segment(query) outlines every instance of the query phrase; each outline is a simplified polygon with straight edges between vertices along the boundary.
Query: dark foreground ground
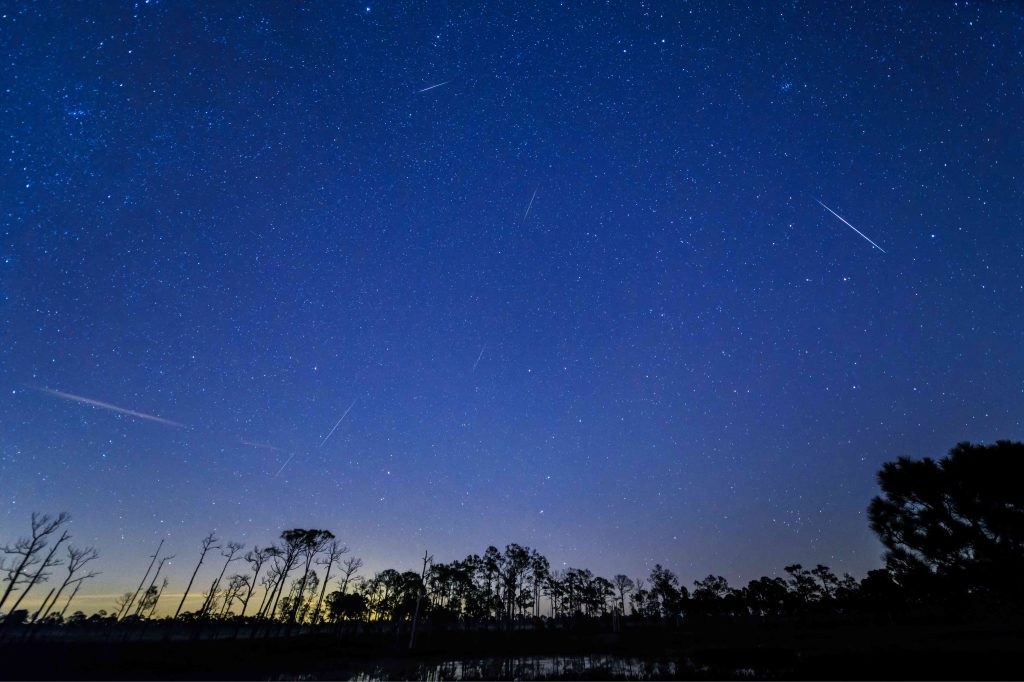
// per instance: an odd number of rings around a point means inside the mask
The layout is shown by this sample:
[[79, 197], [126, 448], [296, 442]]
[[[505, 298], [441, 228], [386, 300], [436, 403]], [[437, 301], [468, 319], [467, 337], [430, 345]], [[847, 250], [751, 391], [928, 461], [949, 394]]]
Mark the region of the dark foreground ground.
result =
[[133, 641], [132, 633], [108, 632], [102, 641], [82, 641], [66, 634], [59, 640], [8, 631], [0, 645], [0, 679], [252, 679], [277, 680], [364, 679], [1024, 679], [1024, 627], [990, 623], [966, 625], [849, 625], [837, 624], [684, 626], [676, 629], [637, 628], [618, 633], [560, 631], [423, 633], [413, 655], [406, 650], [407, 636], [375, 633], [338, 635], [324, 633], [250, 640], [166, 639], [149, 630], [142, 641]]

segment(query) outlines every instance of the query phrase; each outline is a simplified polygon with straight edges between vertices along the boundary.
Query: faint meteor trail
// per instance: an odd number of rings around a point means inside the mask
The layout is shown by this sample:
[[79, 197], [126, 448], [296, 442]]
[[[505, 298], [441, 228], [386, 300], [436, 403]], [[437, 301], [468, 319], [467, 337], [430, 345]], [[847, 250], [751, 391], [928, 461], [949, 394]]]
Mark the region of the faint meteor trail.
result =
[[477, 358], [472, 367], [472, 372], [475, 372], [476, 369], [481, 360], [483, 355], [486, 348], [486, 344], [484, 344]]
[[157, 416], [144, 413], [124, 408], [108, 403], [56, 390], [43, 387], [35, 387], [29, 386], [28, 388], [64, 399], [73, 401], [108, 410], [137, 418], [155, 422], [178, 428], [188, 428], [183, 424]]
[[357, 400], [353, 400], [353, 401], [350, 405], [345, 411], [341, 417], [323, 440], [318, 447], [322, 448], [323, 446], [333, 434], [355, 404]]
[[276, 478], [292, 460], [295, 456], [296, 453], [293, 452], [280, 468], [274, 476]]
[[446, 81], [433, 85], [432, 85], [417, 91], [416, 94], [419, 94], [442, 86], [447, 84], [452, 81]]
[[284, 452], [284, 449], [268, 444], [248, 441], [240, 437], [239, 441], [241, 444], [259, 449], [266, 449], [279, 452]]
[[532, 207], [532, 205], [537, 194], [537, 190], [536, 188], [532, 196], [524, 214], [523, 218], [521, 222], [525, 223], [526, 220]]
[[883, 253], [887, 253], [880, 247], [863, 233], [847, 221], [841, 216], [826, 205], [819, 199], [815, 199], [818, 203], [846, 225], [855, 231], [859, 235], [873, 246]]

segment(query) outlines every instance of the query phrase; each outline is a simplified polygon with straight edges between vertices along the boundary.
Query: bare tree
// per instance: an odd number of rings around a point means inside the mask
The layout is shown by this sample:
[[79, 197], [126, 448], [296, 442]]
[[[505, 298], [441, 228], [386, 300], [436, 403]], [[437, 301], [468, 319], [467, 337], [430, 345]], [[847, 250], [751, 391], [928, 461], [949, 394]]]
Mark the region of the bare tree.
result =
[[223, 606], [220, 615], [222, 618], [228, 614], [231, 604], [236, 600], [240, 600], [244, 603], [243, 592], [251, 593], [250, 583], [250, 577], [245, 575], [237, 574], [230, 577], [223, 599]]
[[622, 574], [618, 574], [613, 577], [613, 584], [618, 594], [619, 608], [621, 615], [625, 615], [625, 597], [632, 592], [636, 586], [633, 580]]
[[260, 548], [256, 546], [243, 557], [252, 566], [253, 574], [251, 580], [247, 581], [247, 589], [246, 594], [242, 602], [242, 608], [240, 616], [244, 617], [249, 602], [255, 590], [261, 569], [265, 562], [273, 556], [274, 548]]
[[214, 545], [218, 540], [214, 532], [210, 532], [203, 540], [201, 544], [201, 555], [180, 602], [174, 614], [174, 618], [178, 617], [180, 613], [192, 585], [205, 556], [209, 550], [219, 548], [219, 545]]
[[65, 605], [60, 614], [61, 618], [63, 618], [72, 601], [77, 594], [82, 585], [87, 578], [95, 577], [99, 573], [93, 572], [75, 580], [76, 586]]
[[35, 584], [41, 581], [45, 581], [51, 575], [47, 572], [50, 568], [64, 563], [60, 560], [55, 558], [55, 554], [60, 546], [71, 537], [67, 530], [63, 530], [61, 535], [52, 546], [47, 554], [11, 608], [11, 613], [17, 610], [21, 603]]
[[173, 559], [175, 555], [168, 555], [160, 560], [151, 582], [145, 594], [155, 594], [156, 596], [151, 604], [144, 604], [141, 600], [135, 614], [142, 617], [147, 610], [152, 611], [155, 609], [156, 602], [162, 589], [158, 592], [155, 585], [165, 563]]
[[157, 550], [151, 558], [151, 561], [139, 585], [129, 601], [123, 605], [116, 615], [118, 619], [128, 615], [128, 613], [139, 594], [142, 591], [149, 574], [159, 555], [165, 540], [161, 539]]
[[340, 590], [343, 594], [347, 593], [347, 589], [354, 576], [363, 567], [363, 562], [360, 558], [354, 557], [350, 557], [345, 560], [341, 566], [342, 574], [339, 583]]
[[267, 573], [260, 584], [264, 587], [264, 594], [261, 600], [257, 613], [257, 618], [263, 618], [268, 607], [273, 594], [276, 588], [283, 564], [283, 558], [280, 553], [280, 548], [275, 546], [270, 548], [273, 553], [274, 562], [269, 568]]
[[32, 622], [36, 622], [43, 610], [47, 603], [54, 594], [56, 588], [52, 588], [47, 595], [41, 603], [39, 607], [29, 620]]
[[[66, 565], [67, 575], [39, 618], [45, 618], [56, 604], [62, 593], [70, 584], [76, 580], [75, 576], [82, 570], [85, 565], [99, 557], [98, 551], [94, 547], [78, 548], [69, 544], [67, 548], [68, 558]], [[98, 572], [93, 572], [81, 578], [82, 580], [98, 575]]]
[[153, 583], [147, 591], [147, 597], [144, 607], [140, 609], [140, 615], [145, 618], [152, 618], [161, 596], [169, 583], [169, 579], [165, 577], [162, 582], [158, 590]]
[[314, 559], [335, 537], [329, 530], [309, 530], [304, 532], [303, 536], [300, 541], [299, 555], [304, 562], [304, 570], [298, 586], [298, 593], [294, 601], [289, 618], [290, 622], [295, 623], [300, 605], [304, 601], [305, 589]]
[[202, 617], [204, 614], [208, 606], [212, 607], [213, 604], [216, 600], [218, 593], [217, 586], [218, 582], [215, 578], [211, 583], [210, 587], [207, 592], [204, 593], [204, 599], [202, 608], [196, 613], [197, 617]]
[[114, 605], [117, 609], [115, 613], [121, 613], [126, 609], [129, 603], [133, 598], [133, 592], [125, 592], [115, 599]]
[[413, 649], [415, 645], [416, 632], [421, 605], [423, 599], [426, 595], [426, 578], [428, 566], [433, 560], [433, 556], [426, 551], [424, 552], [423, 565], [421, 573], [417, 595], [415, 610], [412, 621], [409, 644], [408, 646], [409, 650]]
[[244, 544], [232, 541], [228, 543], [222, 555], [227, 558], [218, 577], [214, 582], [210, 592], [200, 611], [200, 615], [206, 615], [213, 607], [213, 600], [219, 590], [220, 584], [228, 566], [233, 561], [242, 558], [235, 555], [244, 547]]
[[69, 514], [62, 512], [55, 518], [33, 512], [31, 516], [31, 535], [27, 538], [21, 538], [12, 546], [5, 546], [0, 549], [3, 553], [17, 557], [7, 569], [6, 579], [8, 583], [0, 600], [0, 610], [18, 583], [29, 582], [28, 573], [29, 569], [40, 562], [39, 554], [45, 547], [47, 543], [47, 538], [63, 525], [71, 519]]
[[311, 532], [303, 529], [292, 529], [282, 532], [281, 537], [283, 544], [277, 548], [281, 561], [274, 569], [276, 576], [273, 598], [267, 601], [266, 614], [273, 618], [285, 584], [288, 574], [293, 570], [306, 543], [306, 537]]
[[325, 574], [319, 596], [311, 621], [315, 625], [318, 621], [320, 617], [321, 609], [332, 567], [337, 564], [341, 557], [349, 551], [348, 547], [332, 539], [325, 549], [326, 556], [316, 560], [316, 564], [325, 566]]

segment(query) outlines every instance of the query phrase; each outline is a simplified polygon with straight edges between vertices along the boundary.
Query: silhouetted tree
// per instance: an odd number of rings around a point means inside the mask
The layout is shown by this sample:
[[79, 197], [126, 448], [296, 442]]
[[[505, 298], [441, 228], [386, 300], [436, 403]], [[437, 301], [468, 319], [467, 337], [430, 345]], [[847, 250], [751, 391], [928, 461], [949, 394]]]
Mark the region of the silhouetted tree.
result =
[[141, 601], [135, 613], [138, 616], [144, 616], [147, 611], [151, 612], [155, 610], [156, 602], [162, 589], [156, 588], [156, 582], [160, 575], [165, 564], [174, 558], [175, 555], [169, 555], [160, 559], [155, 573], [145, 594], [150, 595], [150, 599], [144, 603]]
[[904, 457], [884, 465], [877, 477], [883, 495], [874, 498], [868, 509], [870, 524], [888, 550], [887, 563], [896, 574], [910, 580], [922, 568], [946, 581], [947, 587], [960, 586], [967, 593], [1022, 599], [1024, 592], [1020, 576], [1024, 574], [1024, 485], [1024, 443], [1000, 441], [992, 445], [957, 444], [947, 456], [937, 461], [928, 458], [918, 461]]
[[819, 585], [812, 574], [800, 564], [791, 564], [783, 569], [791, 576], [789, 581], [791, 600], [796, 606], [803, 607], [818, 600], [821, 595]]
[[134, 593], [129, 591], [122, 594], [115, 599], [114, 604], [116, 610], [115, 614], [123, 612], [128, 606], [128, 604], [134, 599]]
[[36, 612], [30, 617], [30, 622], [36, 622], [43, 610], [47, 603], [54, 594], [56, 588], [52, 588], [41, 603]]
[[312, 621], [314, 625], [319, 620], [325, 592], [330, 578], [330, 574], [332, 567], [338, 563], [341, 557], [349, 551], [347, 547], [333, 539], [325, 547], [326, 556], [316, 559], [316, 564], [325, 566], [325, 574], [322, 584], [320, 594], [313, 612]]
[[763, 577], [750, 581], [743, 591], [742, 597], [748, 612], [757, 617], [776, 616], [784, 614], [790, 601], [790, 594], [789, 587], [784, 579], [780, 577]]
[[[66, 564], [67, 574], [53, 597], [46, 606], [40, 617], [45, 618], [55, 605], [63, 592], [69, 585], [76, 581], [76, 575], [90, 562], [100, 557], [98, 552], [94, 547], [78, 548], [72, 545], [67, 546], [68, 559]], [[79, 583], [89, 578], [97, 576], [100, 572], [91, 572], [77, 579]]]
[[839, 586], [839, 580], [827, 565], [818, 564], [815, 568], [810, 571], [810, 575], [817, 579], [819, 584], [819, 592], [821, 599], [830, 600], [836, 596], [836, 591]]
[[618, 574], [614, 576], [612, 581], [618, 594], [619, 610], [621, 614], [625, 615], [625, 602], [627, 595], [631, 594], [635, 587], [634, 581], [628, 577], [622, 574]]
[[731, 610], [731, 597], [733, 593], [724, 577], [709, 574], [704, 580], [694, 581], [694, 590], [691, 595], [690, 604], [692, 608], [701, 613], [708, 616], [720, 615]]
[[256, 615], [257, 619], [261, 619], [265, 616], [265, 612], [268, 603], [277, 583], [279, 567], [277, 548], [272, 547], [267, 550], [271, 552], [270, 557], [276, 561], [270, 565], [266, 574], [260, 583], [264, 590]]
[[246, 581], [246, 592], [244, 598], [242, 598], [242, 607], [240, 615], [244, 617], [246, 611], [250, 600], [256, 587], [260, 572], [263, 566], [273, 555], [274, 550], [270, 548], [260, 548], [256, 546], [243, 557], [250, 565], [253, 571], [251, 579]]
[[336, 591], [327, 596], [328, 618], [333, 622], [338, 622], [342, 620], [360, 620], [364, 618], [368, 607], [366, 599], [361, 593], [345, 593], [341, 591]]
[[18, 584], [35, 582], [43, 567], [30, 576], [30, 569], [42, 562], [40, 555], [47, 545], [49, 537], [71, 519], [69, 514], [62, 512], [55, 518], [48, 515], [32, 512], [29, 537], [17, 540], [14, 545], [5, 545], [0, 549], [5, 555], [14, 556], [10, 566], [5, 567], [7, 584], [0, 599], [1, 610]]
[[540, 600], [542, 588], [546, 579], [550, 572], [550, 564], [548, 559], [535, 550], [531, 551], [530, 566], [531, 581], [532, 581], [533, 602], [532, 611], [534, 616], [540, 616]]
[[285, 530], [281, 535], [282, 544], [278, 549], [278, 555], [281, 563], [273, 568], [276, 578], [273, 600], [269, 600], [266, 613], [272, 618], [277, 611], [278, 604], [288, 576], [299, 560], [301, 555], [308, 550], [310, 543], [320, 531], [300, 529]]
[[92, 577], [97, 574], [87, 574], [87, 575], [74, 581], [76, 584], [75, 588], [65, 604], [60, 614], [62, 619], [68, 608], [84, 582], [86, 578]]
[[298, 585], [298, 596], [295, 600], [288, 620], [295, 622], [297, 618], [299, 606], [303, 603], [308, 580], [314, 560], [317, 556], [335, 537], [329, 530], [307, 530], [300, 540], [299, 555], [303, 569], [303, 573]]
[[676, 616], [681, 614], [684, 601], [688, 600], [689, 594], [685, 587], [679, 585], [678, 579], [674, 573], [657, 563], [649, 576], [651, 586], [648, 599], [652, 601], [652, 608], [660, 617], [665, 618]]
[[868, 572], [866, 576], [861, 581], [857, 593], [858, 598], [865, 609], [872, 612], [888, 612], [900, 608], [906, 603], [907, 597], [904, 590], [887, 569], [876, 569]]
[[203, 540], [201, 544], [201, 553], [195, 569], [183, 594], [180, 602], [174, 614], [174, 618], [178, 617], [204, 559], [207, 553], [211, 549], [216, 549], [220, 546], [214, 544], [219, 540], [212, 531]]
[[351, 581], [356, 575], [363, 565], [362, 559], [355, 557], [350, 557], [342, 563], [341, 570], [341, 576], [339, 580], [339, 584], [341, 593], [347, 593], [347, 589]]
[[56, 553], [60, 546], [71, 537], [67, 530], [64, 530], [54, 543], [43, 559], [10, 609], [12, 613], [17, 610], [24, 599], [33, 587], [38, 583], [44, 582], [50, 577], [49, 569], [62, 564], [62, 560], [56, 558]]
[[145, 618], [155, 610], [163, 587], [166, 587], [166, 577], [163, 585], [160, 589], [155, 585], [155, 581], [150, 584], [139, 600], [135, 615], [137, 618]]
[[230, 612], [231, 603], [236, 600], [241, 601], [244, 609], [245, 598], [243, 594], [251, 593], [250, 577], [245, 575], [237, 574], [230, 577], [228, 584], [223, 597], [223, 604], [220, 616], [225, 618]]
[[149, 565], [137, 588], [128, 601], [124, 603], [118, 611], [115, 617], [120, 618], [128, 615], [128, 613], [140, 592], [142, 591], [149, 574], [159, 555], [165, 540], [161, 538], [158, 548], [152, 557]]
[[219, 575], [213, 584], [205, 602], [199, 612], [200, 616], [207, 616], [213, 609], [213, 602], [217, 595], [220, 589], [220, 585], [227, 568], [230, 563], [241, 558], [235, 555], [245, 546], [241, 543], [230, 541], [227, 545], [222, 553], [226, 560]]

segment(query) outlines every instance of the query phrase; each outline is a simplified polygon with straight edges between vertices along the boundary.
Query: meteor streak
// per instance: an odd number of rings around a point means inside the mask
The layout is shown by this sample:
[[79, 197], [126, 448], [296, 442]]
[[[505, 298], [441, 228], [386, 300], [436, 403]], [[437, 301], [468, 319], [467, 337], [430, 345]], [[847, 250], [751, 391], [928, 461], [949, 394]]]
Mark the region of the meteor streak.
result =
[[419, 94], [442, 86], [447, 84], [452, 81], [446, 81], [444, 82], [429, 86], [420, 90], [418, 90], [416, 94]]
[[81, 403], [115, 412], [129, 416], [159, 423], [178, 428], [188, 428], [183, 424], [157, 416], [136, 411], [124, 408], [108, 403], [56, 390], [43, 387], [30, 387], [31, 389], [64, 399]]
[[318, 447], [321, 448], [333, 434], [355, 404], [357, 400], [353, 400], [349, 407], [346, 409], [344, 413], [331, 430], [323, 440]]
[[248, 441], [240, 437], [239, 441], [241, 444], [259, 449], [266, 449], [283, 453], [284, 449], [268, 444]]
[[472, 372], [474, 372], [482, 358], [483, 355], [486, 348], [486, 344], [484, 344], [477, 358], [472, 367]]
[[817, 198], [816, 200], [818, 203], [846, 225], [855, 231], [859, 235], [873, 246], [883, 253], [887, 253], [883, 249], [859, 230], [830, 208]]
[[276, 478], [292, 460], [295, 456], [296, 453], [293, 452], [280, 468], [274, 477]]
[[532, 196], [524, 214], [522, 221], [524, 223], [528, 216], [537, 193], [537, 189], [536, 188]]

